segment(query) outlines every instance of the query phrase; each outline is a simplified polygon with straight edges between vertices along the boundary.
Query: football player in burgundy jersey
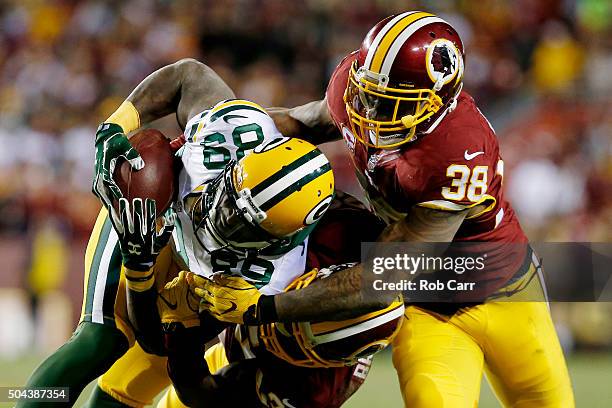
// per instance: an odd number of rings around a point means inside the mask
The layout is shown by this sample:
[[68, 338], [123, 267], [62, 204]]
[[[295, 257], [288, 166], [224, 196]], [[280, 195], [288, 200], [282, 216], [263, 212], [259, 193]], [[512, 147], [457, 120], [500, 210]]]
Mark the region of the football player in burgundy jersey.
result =
[[[157, 408], [166, 408], [209, 406], [240, 407], [292, 407], [325, 408], [340, 407], [360, 386], [368, 374], [372, 354], [382, 349], [395, 332], [402, 317], [403, 304], [396, 300], [394, 310], [367, 315], [344, 322], [321, 322], [322, 336], [316, 340], [301, 342], [318, 331], [316, 324], [304, 328], [296, 323], [280, 329], [272, 324], [260, 327], [232, 326], [223, 333], [223, 342], [207, 350], [205, 359], [201, 343], [193, 341], [182, 327], [166, 334], [166, 344], [170, 344], [167, 368], [175, 386], [164, 395]], [[367, 210], [363, 204], [349, 195], [338, 191], [328, 210], [310, 236], [307, 249], [307, 269], [332, 267], [320, 272], [336, 273], [359, 259], [361, 241], [374, 240], [384, 227], [382, 221]], [[297, 279], [291, 286], [299, 282], [305, 283], [314, 272], [310, 272]], [[340, 355], [353, 357], [339, 361]], [[176, 299], [186, 298], [179, 295]]]
[[[378, 238], [378, 242], [463, 242], [493, 245], [486, 271], [466, 272], [460, 279], [477, 282], [475, 290], [458, 292], [450, 304], [412, 304], [407, 308], [405, 321], [393, 344], [393, 358], [405, 404], [410, 407], [472, 407], [477, 406], [483, 369], [504, 406], [539, 407], [574, 407], [573, 393], [564, 359], [545, 300], [540, 266], [502, 189], [503, 165], [494, 131], [469, 94], [463, 90], [464, 58], [463, 43], [454, 28], [442, 19], [430, 13], [413, 11], [387, 17], [370, 30], [359, 49], [346, 56], [332, 74], [324, 99], [291, 109], [277, 108], [269, 109], [280, 131], [287, 136], [307, 137], [316, 144], [344, 138], [361, 185], [373, 210], [386, 221], [387, 227]], [[257, 322], [278, 321], [307, 321], [322, 316], [332, 319], [365, 312], [391, 300], [395, 293], [378, 296], [364, 296], [364, 288], [373, 276], [358, 265], [333, 275], [325, 285], [314, 284], [302, 290], [275, 295], [272, 304], [266, 296], [256, 299]], [[241, 322], [252, 298], [230, 313], [220, 316], [221, 320]], [[520, 298], [528, 291], [542, 293], [541, 301], [512, 302], [538, 297]], [[215, 285], [211, 282], [206, 288], [214, 299]], [[507, 302], [492, 302], [496, 297], [506, 297]]]

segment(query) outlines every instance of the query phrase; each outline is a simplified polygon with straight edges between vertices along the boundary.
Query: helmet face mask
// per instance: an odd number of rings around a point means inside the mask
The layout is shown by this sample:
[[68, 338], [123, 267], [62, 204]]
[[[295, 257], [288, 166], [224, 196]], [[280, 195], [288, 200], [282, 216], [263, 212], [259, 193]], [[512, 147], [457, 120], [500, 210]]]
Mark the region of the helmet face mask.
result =
[[201, 193], [196, 193], [195, 203], [186, 204], [192, 223], [194, 233], [200, 245], [208, 252], [226, 248], [239, 253], [250, 253], [278, 244], [279, 248], [300, 238], [302, 230], [309, 228], [323, 216], [333, 196], [334, 184], [331, 166], [324, 154], [313, 145], [300, 139], [277, 138], [260, 145], [238, 161], [230, 161], [218, 177], [203, 184]]
[[[219, 176], [207, 183], [206, 188], [192, 207], [190, 216], [196, 238], [203, 247], [207, 249], [205, 242], [214, 241], [220, 247], [215, 249], [228, 248], [238, 252], [243, 252], [250, 249], [261, 250], [280, 240], [259, 226], [254, 219], [240, 202], [239, 196], [235, 189], [232, 176], [236, 165], [236, 161], [231, 161]], [[265, 219], [265, 212], [258, 212], [259, 220]]]
[[362, 68], [357, 68], [357, 60], [352, 66], [345, 95], [345, 103], [351, 127], [356, 138], [368, 146], [380, 148], [390, 148], [398, 146], [413, 140], [417, 125], [428, 119], [440, 109], [442, 102], [434, 90], [426, 89], [413, 89], [406, 87], [384, 85], [374, 79], [375, 75]]

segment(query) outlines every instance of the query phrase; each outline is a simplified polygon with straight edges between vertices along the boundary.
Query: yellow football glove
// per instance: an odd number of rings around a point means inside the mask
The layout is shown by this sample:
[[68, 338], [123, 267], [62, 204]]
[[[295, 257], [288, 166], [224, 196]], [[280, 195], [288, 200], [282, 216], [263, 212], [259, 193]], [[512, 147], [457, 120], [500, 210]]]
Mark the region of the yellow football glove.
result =
[[214, 277], [213, 281], [194, 274], [190, 274], [189, 282], [198, 296], [201, 297], [200, 311], [206, 310], [219, 321], [231, 323], [244, 324], [256, 324], [258, 319], [258, 305], [261, 295], [257, 288], [242, 278], [237, 276], [224, 276], [218, 275]]
[[200, 322], [199, 315], [199, 308], [200, 298], [195, 295], [188, 283], [187, 277], [192, 273], [181, 270], [178, 276], [166, 284], [164, 288], [158, 293], [157, 305], [162, 324], [176, 323], [180, 323], [187, 328], [199, 326]]

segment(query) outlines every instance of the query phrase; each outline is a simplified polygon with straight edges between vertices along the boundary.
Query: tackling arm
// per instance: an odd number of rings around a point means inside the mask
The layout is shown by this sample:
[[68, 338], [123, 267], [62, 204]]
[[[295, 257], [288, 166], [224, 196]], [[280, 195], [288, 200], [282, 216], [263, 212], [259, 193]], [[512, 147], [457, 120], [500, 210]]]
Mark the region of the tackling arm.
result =
[[[273, 295], [261, 295], [256, 288], [242, 278], [236, 277], [228, 277], [212, 280], [196, 277], [190, 283], [194, 288], [195, 293], [203, 299], [199, 305], [220, 321], [253, 325], [276, 322], [315, 321], [343, 320], [387, 307], [402, 293], [398, 291], [375, 291], [371, 290], [376, 274], [366, 272], [361, 264], [332, 274], [325, 279], [317, 280], [305, 288]], [[411, 242], [411, 252], [416, 256], [426, 255], [433, 256], [443, 253], [447, 248], [464, 220], [473, 210], [480, 211], [476, 207], [457, 212], [443, 211], [414, 206], [405, 218], [387, 227], [378, 238], [377, 242]]]
[[[273, 320], [284, 321], [308, 321], [317, 320], [324, 316], [328, 320], [339, 320], [352, 317], [387, 306], [399, 294], [391, 291], [380, 291], [376, 297], [364, 289], [373, 283], [374, 274], [364, 272], [361, 264], [336, 273], [325, 279], [317, 281], [305, 288], [300, 290], [286, 292], [273, 296], [275, 315]], [[388, 226], [379, 237], [378, 242], [410, 242], [414, 243], [439, 242], [446, 242], [450, 243], [470, 210], [455, 212], [443, 211], [414, 206], [406, 218]], [[264, 309], [261, 316], [262, 320], [268, 320]], [[420, 248], [416, 250], [419, 254], [426, 250]], [[439, 252], [446, 248], [438, 247]]]
[[[165, 356], [165, 348], [163, 344], [162, 327], [160, 316], [157, 307], [157, 292], [154, 285], [146, 289], [138, 286], [138, 282], [131, 282], [128, 277], [126, 292], [126, 298], [128, 314], [129, 319], [134, 329], [135, 336], [139, 344], [147, 353]], [[125, 270], [126, 275], [138, 275], [137, 271]], [[153, 277], [155, 273], [152, 267], [150, 273]], [[150, 283], [153, 284], [153, 279]]]
[[292, 108], [275, 107], [266, 109], [274, 120], [277, 127], [284, 136], [301, 138], [311, 143], [316, 145], [340, 139], [341, 136], [334, 124], [328, 110], [327, 103], [327, 99], [317, 101], [313, 101], [306, 104]]

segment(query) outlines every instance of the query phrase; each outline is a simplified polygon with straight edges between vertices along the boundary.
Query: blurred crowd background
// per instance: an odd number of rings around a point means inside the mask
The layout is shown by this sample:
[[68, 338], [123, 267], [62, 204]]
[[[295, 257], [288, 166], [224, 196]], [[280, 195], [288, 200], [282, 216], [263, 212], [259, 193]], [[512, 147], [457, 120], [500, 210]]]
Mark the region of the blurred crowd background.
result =
[[[473, 95], [497, 131], [506, 165], [506, 191], [532, 241], [612, 241], [612, 2], [601, 0], [481, 0], [449, 1], [369, 0], [223, 0], [184, 1], [112, 0], [4, 0], [0, 2], [0, 316], [4, 326], [0, 334], [0, 354], [12, 355], [34, 343], [44, 350], [62, 342], [72, 330], [80, 312], [84, 248], [100, 205], [90, 191], [93, 168], [93, 138], [97, 124], [106, 118], [147, 74], [182, 57], [194, 57], [210, 65], [229, 83], [239, 97], [252, 99], [265, 106], [293, 106], [321, 98], [332, 70], [344, 55], [357, 48], [370, 27], [385, 16], [412, 8], [437, 12], [457, 28], [466, 48], [465, 88]], [[565, 346], [596, 348], [612, 346], [612, 324], [609, 304], [553, 305]], [[342, 145], [327, 145], [341, 189], [360, 194]], [[181, 133], [172, 117], [154, 125], [171, 137]]]

